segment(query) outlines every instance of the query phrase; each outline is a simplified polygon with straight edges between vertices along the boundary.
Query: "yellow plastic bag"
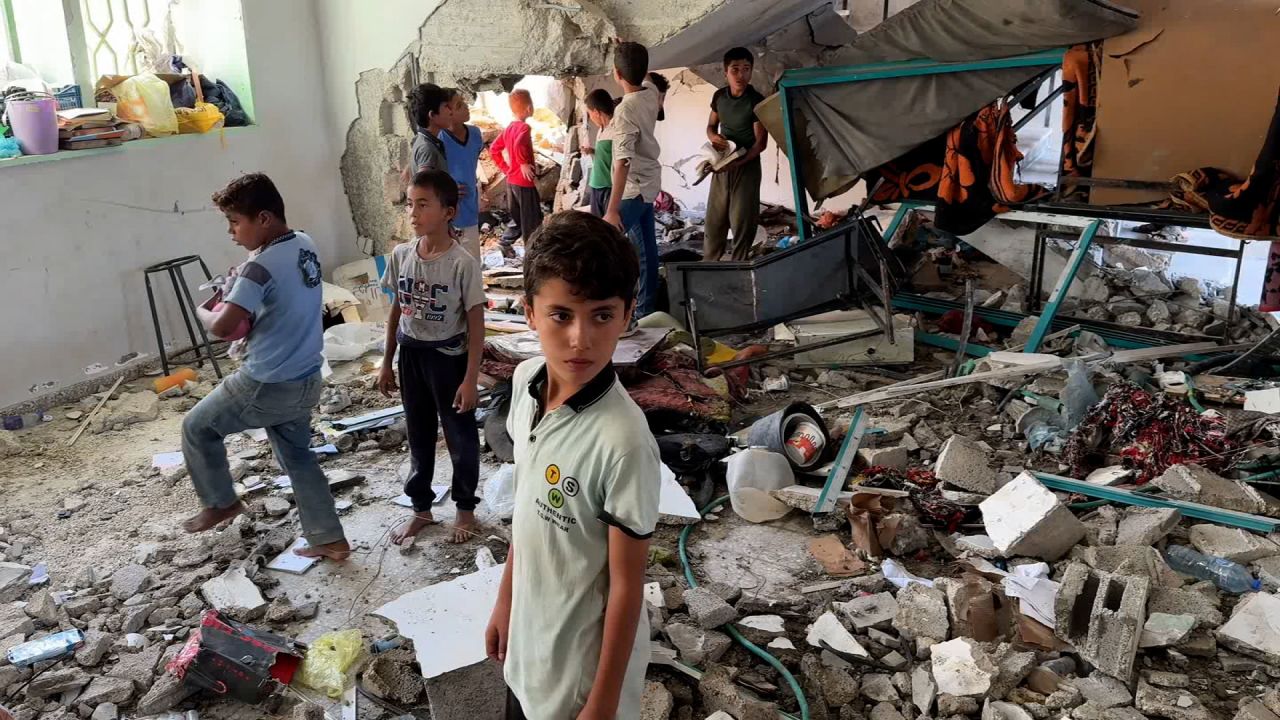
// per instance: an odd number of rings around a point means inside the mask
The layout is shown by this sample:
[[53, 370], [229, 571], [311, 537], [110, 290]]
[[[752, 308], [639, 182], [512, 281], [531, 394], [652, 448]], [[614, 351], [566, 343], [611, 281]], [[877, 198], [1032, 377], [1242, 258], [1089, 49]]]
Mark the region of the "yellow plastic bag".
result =
[[170, 95], [169, 84], [152, 73], [145, 73], [128, 78], [112, 88], [112, 92], [117, 99], [116, 115], [121, 119], [140, 124], [150, 136], [166, 136], [178, 133], [178, 123]]
[[328, 697], [336, 699], [341, 697], [351, 677], [351, 670], [361, 658], [364, 652], [363, 638], [359, 630], [352, 629], [327, 633], [321, 636], [310, 645], [296, 680], [308, 687], [325, 692]]
[[223, 113], [214, 105], [205, 102], [198, 73], [193, 72], [191, 79], [195, 89], [196, 101], [194, 108], [175, 108], [179, 134], [207, 133], [211, 130], [222, 127], [225, 121]]

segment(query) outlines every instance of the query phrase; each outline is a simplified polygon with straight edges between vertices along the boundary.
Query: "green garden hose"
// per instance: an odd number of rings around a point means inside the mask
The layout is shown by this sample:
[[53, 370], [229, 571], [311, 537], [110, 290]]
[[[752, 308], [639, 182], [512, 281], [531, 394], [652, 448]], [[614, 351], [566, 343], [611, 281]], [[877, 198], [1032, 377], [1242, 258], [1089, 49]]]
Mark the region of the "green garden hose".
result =
[[[778, 671], [797, 699], [801, 720], [809, 720], [809, 711], [806, 696], [793, 675], [785, 668], [779, 660], [763, 649], [749, 641], [732, 625], [725, 625], [722, 629], [734, 640]], [[686, 548], [688, 538], [695, 525], [688, 525], [680, 531], [678, 542], [678, 554], [684, 574], [690, 588], [696, 588], [698, 584], [691, 570]], [[716, 499], [700, 510], [700, 518], [728, 501], [730, 496], [726, 495]]]

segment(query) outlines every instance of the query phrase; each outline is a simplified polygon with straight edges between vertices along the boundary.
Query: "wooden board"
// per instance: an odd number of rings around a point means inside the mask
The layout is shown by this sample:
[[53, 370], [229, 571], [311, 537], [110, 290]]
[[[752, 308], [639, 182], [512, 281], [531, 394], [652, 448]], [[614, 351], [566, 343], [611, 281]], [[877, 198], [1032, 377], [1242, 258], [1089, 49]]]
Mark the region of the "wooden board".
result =
[[[1249, 173], [1273, 116], [1280, 79], [1280, 62], [1276, 62], [1276, 49], [1280, 47], [1280, 6], [1272, 0], [1125, 0], [1124, 5], [1142, 13], [1136, 31], [1104, 40], [1098, 107], [1094, 177], [1166, 182], [1175, 174], [1204, 166], [1217, 166], [1243, 177]], [[1113, 188], [1093, 188], [1089, 197], [1092, 204], [1117, 204], [1163, 199], [1164, 193]]]

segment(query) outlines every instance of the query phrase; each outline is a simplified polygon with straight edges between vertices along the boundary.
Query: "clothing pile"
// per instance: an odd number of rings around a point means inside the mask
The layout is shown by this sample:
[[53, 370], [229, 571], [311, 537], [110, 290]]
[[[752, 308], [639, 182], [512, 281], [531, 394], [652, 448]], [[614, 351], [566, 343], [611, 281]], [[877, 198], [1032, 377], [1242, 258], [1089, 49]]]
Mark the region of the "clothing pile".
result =
[[1075, 429], [1065, 448], [1064, 458], [1076, 476], [1083, 477], [1094, 467], [1089, 457], [1098, 452], [1119, 454], [1124, 465], [1136, 471], [1135, 483], [1143, 484], [1158, 476], [1172, 465], [1196, 463], [1221, 475], [1232, 468], [1240, 442], [1228, 436], [1226, 419], [1218, 413], [1199, 413], [1186, 401], [1164, 393], [1149, 393], [1129, 381], [1113, 384], [1100, 401], [1091, 408]]
[[909, 498], [924, 519], [938, 526], [944, 527], [949, 534], [953, 532], [973, 513], [974, 508], [967, 509], [959, 504], [947, 500], [941, 496], [941, 484], [932, 471], [921, 468], [913, 468], [905, 471], [890, 467], [875, 466], [865, 469], [854, 482], [854, 486], [902, 490], [909, 493]]

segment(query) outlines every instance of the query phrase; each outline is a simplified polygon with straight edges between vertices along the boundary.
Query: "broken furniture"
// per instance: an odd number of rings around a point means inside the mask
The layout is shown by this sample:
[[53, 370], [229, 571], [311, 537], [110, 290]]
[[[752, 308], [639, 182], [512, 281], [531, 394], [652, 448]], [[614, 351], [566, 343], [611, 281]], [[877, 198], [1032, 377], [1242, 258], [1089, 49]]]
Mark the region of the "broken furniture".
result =
[[[143, 270], [146, 291], [157, 342], [157, 349], [164, 375], [170, 375], [170, 357], [167, 353], [151, 279], [151, 274], [168, 273], [191, 345], [188, 351], [195, 355], [197, 367], [203, 365], [202, 355], [208, 358], [218, 378], [223, 377], [208, 334], [197, 313], [198, 304], [194, 301], [183, 274], [183, 267], [198, 263], [207, 280], [212, 280], [212, 276], [206, 264], [199, 255], [188, 255], [152, 265]], [[201, 340], [195, 339], [197, 329]]]
[[229, 696], [249, 704], [257, 704], [283, 686], [289, 686], [304, 660], [292, 641], [280, 636], [262, 631], [224, 617], [217, 610], [207, 610], [202, 614], [199, 628], [191, 634], [185, 646], [168, 665], [168, 670], [188, 683], [220, 695]]
[[[841, 344], [883, 333], [893, 343], [891, 258], [873, 221], [854, 214], [854, 220], [792, 247], [749, 261], [668, 263], [670, 307], [682, 309], [696, 349], [703, 338], [759, 331], [783, 323], [829, 311], [862, 306], [876, 322], [876, 329], [832, 337], [815, 343], [713, 365], [722, 369]], [[707, 369], [701, 351], [697, 354], [698, 370]], [[880, 305], [880, 310], [873, 309], [872, 299]]]

